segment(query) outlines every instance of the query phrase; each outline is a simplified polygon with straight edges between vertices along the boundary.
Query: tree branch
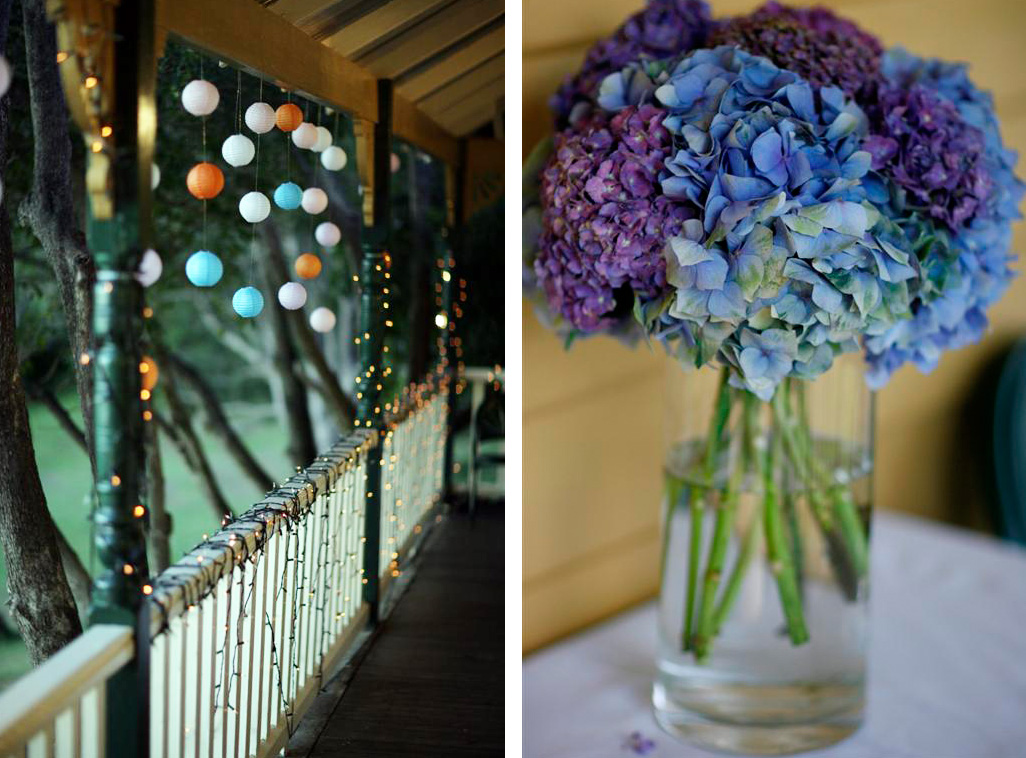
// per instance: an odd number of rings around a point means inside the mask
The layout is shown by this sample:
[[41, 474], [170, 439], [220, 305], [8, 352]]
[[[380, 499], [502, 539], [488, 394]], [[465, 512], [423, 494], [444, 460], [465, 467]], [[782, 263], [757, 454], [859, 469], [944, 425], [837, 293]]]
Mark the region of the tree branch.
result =
[[246, 475], [253, 481], [260, 491], [267, 491], [273, 484], [273, 480], [265, 471], [243, 442], [231, 425], [220, 401], [215, 392], [195, 368], [186, 361], [165, 348], [165, 355], [172, 365], [175, 372], [190, 385], [201, 401], [212, 429], [224, 442], [227, 450], [232, 456]]
[[92, 312], [92, 287], [95, 280], [95, 265], [76, 217], [71, 177], [72, 153], [68, 113], [56, 57], [57, 49], [55, 30], [47, 18], [43, 0], [22, 0], [26, 57], [26, 67], [31, 99], [30, 113], [33, 127], [34, 157], [32, 190], [19, 207], [19, 218], [38, 238], [55, 275], [64, 313], [85, 427], [84, 432], [89, 448], [91, 468], [95, 472], [95, 461], [92, 452], [92, 384], [91, 363], [84, 365], [79, 359], [90, 347]]

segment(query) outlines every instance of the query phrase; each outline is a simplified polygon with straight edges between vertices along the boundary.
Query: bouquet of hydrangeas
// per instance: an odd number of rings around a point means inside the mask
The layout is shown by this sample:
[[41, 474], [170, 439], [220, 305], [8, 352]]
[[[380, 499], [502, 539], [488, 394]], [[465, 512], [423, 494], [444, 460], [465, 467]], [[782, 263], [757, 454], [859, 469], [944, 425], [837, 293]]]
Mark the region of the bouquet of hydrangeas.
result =
[[[843, 353], [862, 351], [870, 388], [879, 388], [907, 361], [929, 372], [943, 351], [977, 341], [987, 327], [986, 310], [1004, 291], [1011, 278], [1011, 227], [1024, 186], [1013, 173], [1016, 155], [1003, 147], [991, 96], [972, 84], [963, 65], [917, 57], [900, 49], [885, 50], [873, 36], [827, 10], [791, 8], [772, 2], [745, 16], [715, 21], [700, 0], [649, 0], [647, 7], [590, 50], [579, 73], [568, 77], [551, 100], [556, 132], [529, 157], [524, 173], [525, 289], [551, 327], [569, 339], [603, 332], [631, 340], [647, 336], [686, 366], [718, 365], [724, 376], [704, 460], [712, 463], [724, 441], [723, 425], [732, 402], [770, 404], [780, 446], [764, 453], [789, 458], [816, 495], [812, 503], [845, 584], [852, 587], [865, 571], [865, 535], [849, 496], [808, 453], [814, 444], [781, 386], [818, 377]], [[719, 622], [712, 599], [699, 600], [697, 554], [692, 556], [684, 646], [702, 657]], [[784, 569], [777, 578], [792, 641], [799, 644], [806, 636], [792, 576]], [[692, 503], [697, 515], [704, 499], [700, 488]], [[719, 577], [714, 564], [703, 576]]]

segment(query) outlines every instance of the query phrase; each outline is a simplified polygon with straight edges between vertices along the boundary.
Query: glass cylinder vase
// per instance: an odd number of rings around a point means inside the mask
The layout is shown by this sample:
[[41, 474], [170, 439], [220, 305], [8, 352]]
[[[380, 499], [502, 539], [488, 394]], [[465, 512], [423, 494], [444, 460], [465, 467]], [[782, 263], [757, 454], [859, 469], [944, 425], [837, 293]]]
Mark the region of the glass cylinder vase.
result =
[[678, 367], [670, 368], [659, 626], [659, 661], [653, 696], [656, 717], [663, 728], [687, 740], [720, 750], [751, 754], [780, 755], [818, 748], [842, 740], [860, 726], [863, 712], [867, 638], [868, 550], [873, 452], [873, 397], [863, 380], [860, 356], [842, 356], [827, 373], [813, 381], [786, 379], [768, 401], [735, 386], [726, 370], [709, 368], [687, 373]]

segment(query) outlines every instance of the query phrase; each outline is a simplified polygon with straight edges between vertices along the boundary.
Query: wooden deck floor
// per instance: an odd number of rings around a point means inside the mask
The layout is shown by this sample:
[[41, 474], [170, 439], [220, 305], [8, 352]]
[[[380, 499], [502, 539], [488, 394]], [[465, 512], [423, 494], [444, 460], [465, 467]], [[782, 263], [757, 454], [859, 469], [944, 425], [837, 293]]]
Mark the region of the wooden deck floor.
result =
[[482, 504], [474, 524], [464, 515], [450, 516], [436, 528], [419, 560], [416, 576], [373, 642], [318, 735], [312, 737], [308, 755], [314, 758], [369, 758], [413, 756], [420, 758], [484, 758], [503, 754], [504, 699], [503, 672], [504, 604], [503, 600], [504, 552], [502, 504]]

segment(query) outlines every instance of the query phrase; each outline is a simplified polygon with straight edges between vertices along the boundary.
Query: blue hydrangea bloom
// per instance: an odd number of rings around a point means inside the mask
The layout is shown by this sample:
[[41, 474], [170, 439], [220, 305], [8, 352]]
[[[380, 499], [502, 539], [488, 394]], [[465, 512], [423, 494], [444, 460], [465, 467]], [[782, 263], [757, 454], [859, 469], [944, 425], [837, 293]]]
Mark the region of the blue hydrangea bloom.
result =
[[1013, 172], [1018, 155], [1004, 147], [990, 94], [978, 89], [968, 77], [965, 65], [916, 57], [899, 48], [887, 52], [882, 59], [882, 72], [890, 84], [899, 87], [924, 86], [950, 102], [967, 124], [983, 133], [984, 149], [979, 163], [989, 177], [989, 190], [970, 220], [953, 229], [940, 229], [928, 219], [904, 207], [891, 188], [891, 201], [880, 207], [905, 229], [921, 260], [922, 275], [913, 294], [913, 317], [865, 340], [865, 351], [869, 366], [868, 379], [872, 387], [882, 387], [896, 369], [909, 361], [925, 372], [932, 370], [945, 350], [955, 349], [980, 340], [987, 326], [986, 309], [1004, 293], [1013, 275], [1008, 265], [1015, 257], [1009, 254], [1012, 238], [1011, 223], [1020, 216], [1018, 208], [1025, 187]]
[[[869, 200], [862, 181], [870, 170], [871, 156], [860, 147], [869, 127], [865, 114], [837, 87], [815, 89], [795, 74], [735, 48], [724, 46], [692, 53], [670, 67], [653, 94], [668, 114], [663, 123], [675, 140], [660, 182], [664, 195], [697, 211], [666, 244], [667, 282], [674, 289], [661, 300], [638, 302], [634, 315], [676, 356], [696, 366], [714, 359], [737, 369], [734, 382], [767, 399], [781, 380], [789, 374], [811, 378], [828, 369], [837, 353], [857, 349], [857, 336], [882, 333], [908, 313], [908, 281], [919, 273], [900, 230], [888, 223]], [[618, 91], [609, 78], [602, 86], [608, 92]]]

